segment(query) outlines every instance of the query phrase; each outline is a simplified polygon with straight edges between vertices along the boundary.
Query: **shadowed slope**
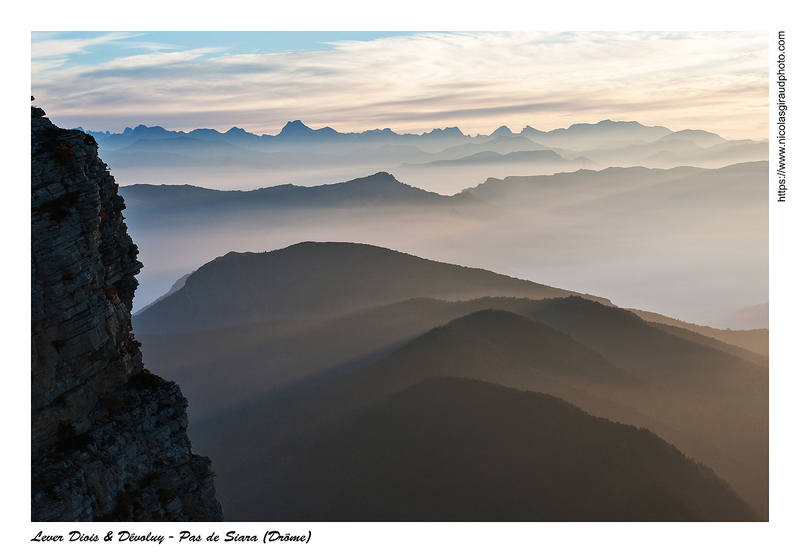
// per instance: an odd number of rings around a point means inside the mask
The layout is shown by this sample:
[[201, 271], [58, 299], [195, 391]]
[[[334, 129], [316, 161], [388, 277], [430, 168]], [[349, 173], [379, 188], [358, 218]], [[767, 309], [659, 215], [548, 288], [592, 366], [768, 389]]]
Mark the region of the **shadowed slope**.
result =
[[290, 474], [263, 505], [265, 518], [279, 520], [406, 520], [410, 521], [477, 520], [587, 521], [592, 520], [759, 520], [756, 514], [729, 487], [706, 468], [687, 460], [684, 455], [651, 432], [593, 417], [557, 398], [532, 392], [524, 392], [482, 382], [451, 378], [430, 378], [389, 397], [359, 415], [334, 434], [302, 453]]
[[[382, 360], [348, 374], [334, 375], [284, 391], [284, 398], [274, 396], [262, 403], [196, 423], [194, 435], [214, 456], [222, 474], [218, 486], [232, 517], [239, 518], [281, 477], [292, 455], [364, 408], [423, 379], [434, 375], [468, 377], [522, 389], [536, 390], [563, 398], [594, 414], [652, 429], [688, 454], [710, 465], [766, 513], [768, 473], [767, 371], [725, 353], [663, 333], [626, 311], [575, 297], [536, 301], [494, 297], [464, 303], [463, 307], [491, 306], [512, 309], [559, 326], [562, 332], [515, 314], [482, 310], [422, 335]], [[436, 301], [423, 311], [435, 313], [435, 307], [453, 307]], [[592, 342], [592, 350], [580, 341]], [[253, 444], [252, 435], [262, 438]]]
[[625, 401], [627, 405], [655, 417], [674, 429], [682, 429], [702, 438], [703, 444], [686, 445], [677, 434], [663, 433], [663, 437], [679, 445], [684, 452], [709, 464], [757, 508], [766, 513], [768, 509], [769, 435], [769, 373], [767, 368], [755, 365], [739, 357], [669, 334], [651, 326], [630, 312], [574, 297], [563, 299], [545, 300], [524, 315], [563, 331], [598, 352], [621, 368], [653, 384], [653, 393], [629, 395]]
[[544, 390], [565, 397], [576, 397], [600, 410], [626, 412], [624, 407], [594, 395], [615, 388], [635, 388], [642, 385], [639, 381], [565, 334], [515, 314], [499, 311], [483, 311], [469, 315], [426, 333], [387, 357], [354, 372], [295, 387], [261, 405], [254, 405], [197, 423], [194, 430], [203, 446], [214, 452], [229, 519], [246, 518], [284, 472], [293, 455], [363, 409], [387, 396], [431, 376], [439, 375], [468, 377], [526, 389]]
[[[431, 329], [473, 312], [488, 309], [499, 309], [524, 315], [533, 313], [542, 301], [513, 298], [483, 298], [460, 302], [418, 298], [378, 307], [374, 307], [331, 319], [262, 322], [177, 335], [157, 335], [139, 334], [148, 365], [159, 373], [181, 382], [184, 393], [191, 399], [190, 410], [194, 418], [206, 418], [312, 376], [332, 371], [357, 369], [384, 356]], [[682, 328], [660, 325], [655, 328], [677, 336], [739, 357], [765, 367], [767, 358]], [[657, 353], [662, 357], [672, 355], [668, 348]]]
[[458, 300], [487, 296], [516, 296], [536, 299], [569, 295], [567, 291], [482, 270], [436, 262], [378, 247], [351, 243], [322, 243], [306, 242], [277, 251], [261, 253], [230, 253], [205, 265], [188, 277], [183, 288], [134, 317], [134, 327], [138, 333], [170, 334], [270, 320], [334, 315], [417, 297]]
[[661, 382], [693, 381], [702, 376], [712, 376], [720, 370], [730, 371], [739, 370], [760, 375], [766, 375], [765, 371], [740, 358], [703, 345], [674, 336], [651, 326], [634, 314], [624, 309], [604, 305], [575, 296], [556, 298], [532, 304], [532, 309], [522, 314], [569, 334], [634, 374]]
[[[769, 357], [755, 353], [750, 350], [730, 344], [717, 338], [713, 338], [704, 333], [696, 332], [688, 329], [657, 322], [647, 321], [651, 326], [669, 334], [731, 354], [746, 360], [749, 362], [762, 367], [767, 368], [769, 364]], [[729, 331], [732, 332], [748, 332], [746, 331]]]
[[[644, 320], [653, 323], [665, 326], [670, 326], [691, 331], [728, 344], [751, 351], [762, 357], [769, 357], [769, 333], [768, 329], [742, 330], [721, 329], [689, 323], [655, 313], [634, 309], [628, 309]], [[661, 326], [657, 327], [666, 330]]]

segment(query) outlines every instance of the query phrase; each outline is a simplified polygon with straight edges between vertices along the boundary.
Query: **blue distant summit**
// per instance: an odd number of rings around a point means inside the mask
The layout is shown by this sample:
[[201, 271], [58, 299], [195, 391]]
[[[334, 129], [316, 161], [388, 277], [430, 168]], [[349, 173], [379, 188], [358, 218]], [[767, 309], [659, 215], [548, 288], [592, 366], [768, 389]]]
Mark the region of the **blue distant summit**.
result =
[[141, 124], [134, 128], [128, 127], [121, 133], [86, 131], [98, 141], [101, 148], [108, 150], [119, 150], [141, 139], [161, 139], [182, 137], [186, 136], [203, 140], [223, 140], [238, 146], [259, 149], [280, 147], [285, 144], [328, 144], [339, 143], [344, 145], [359, 144], [397, 144], [410, 145], [418, 143], [425, 148], [437, 147], [443, 149], [477, 139], [523, 137], [535, 140], [547, 147], [560, 147], [578, 150], [617, 145], [624, 142], [632, 143], [651, 142], [658, 140], [672, 133], [668, 128], [656, 126], [646, 126], [634, 121], [627, 122], [606, 120], [591, 124], [581, 123], [545, 132], [527, 125], [520, 133], [514, 133], [505, 125], [499, 127], [488, 136], [464, 134], [457, 126], [433, 129], [419, 134], [408, 133], [398, 134], [388, 128], [368, 130], [361, 132], [340, 132], [328, 126], [316, 129], [311, 128], [298, 119], [287, 122], [277, 135], [251, 133], [240, 127], [232, 127], [224, 133], [211, 128], [199, 128], [188, 132], [167, 130], [160, 126], [149, 127]]
[[307, 126], [299, 120], [287, 122], [287, 123], [275, 138], [278, 139], [301, 140], [323, 140], [341, 136], [341, 134], [328, 126], [314, 130]]
[[314, 131], [311, 128], [307, 126], [299, 120], [287, 122], [280, 132], [277, 136], [289, 136], [301, 134], [306, 134]]

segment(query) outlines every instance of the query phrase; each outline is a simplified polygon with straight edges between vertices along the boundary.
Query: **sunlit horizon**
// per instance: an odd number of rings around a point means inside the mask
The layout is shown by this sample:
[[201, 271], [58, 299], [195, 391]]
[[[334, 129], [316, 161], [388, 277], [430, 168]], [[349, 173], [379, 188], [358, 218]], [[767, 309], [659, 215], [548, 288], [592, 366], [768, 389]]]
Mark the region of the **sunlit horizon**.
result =
[[457, 127], [466, 135], [489, 134], [502, 125], [516, 133], [528, 126], [545, 131], [604, 120], [635, 121], [648, 126], [665, 126], [671, 130], [702, 129], [729, 139], [761, 140], [767, 137], [767, 33], [742, 32], [728, 33], [607, 32], [589, 33], [522, 32], [320, 33], [226, 33], [208, 32], [110, 33], [32, 33], [32, 93], [46, 112], [55, 114], [58, 125], [118, 133], [141, 124], [186, 132], [196, 128], [212, 128], [224, 132], [235, 126], [255, 134], [278, 134], [287, 121], [300, 120], [312, 129], [330, 127], [342, 133], [391, 128], [394, 132], [419, 134], [436, 128]]

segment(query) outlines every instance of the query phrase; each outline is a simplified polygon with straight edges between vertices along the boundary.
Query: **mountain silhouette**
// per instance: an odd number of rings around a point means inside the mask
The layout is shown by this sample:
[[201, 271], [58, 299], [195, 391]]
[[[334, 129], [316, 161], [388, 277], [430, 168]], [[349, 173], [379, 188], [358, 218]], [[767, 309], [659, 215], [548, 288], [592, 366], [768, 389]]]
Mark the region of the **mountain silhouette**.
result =
[[[694, 458], [706, 463], [764, 510], [766, 506], [767, 475], [767, 376], [764, 370], [725, 353], [661, 332], [627, 311], [575, 297], [533, 301], [491, 297], [464, 303], [476, 308], [495, 302], [497, 306], [515, 307], [527, 316], [492, 309], [473, 312], [427, 332], [379, 360], [344, 372], [334, 370], [284, 388], [223, 413], [196, 420], [194, 434], [200, 446], [208, 447], [219, 467], [236, 476], [218, 486], [233, 519], [252, 511], [274, 483], [282, 480], [295, 455], [378, 402], [434, 375], [470, 378], [511, 387], [547, 393], [566, 400], [595, 415], [650, 429]], [[624, 342], [636, 353], [635, 342], [641, 338], [652, 351], [651, 357], [632, 359], [620, 351]], [[590, 347], [582, 339], [599, 325], [606, 329]], [[560, 326], [562, 331], [530, 319], [538, 317]], [[233, 361], [221, 361], [230, 375], [236, 374]], [[253, 487], [253, 482], [269, 475], [262, 488]], [[445, 302], [433, 302], [425, 310], [443, 306]], [[263, 438], [256, 444], [249, 437], [256, 433]], [[620, 337], [603, 347], [610, 334]], [[353, 327], [344, 326], [343, 333], [351, 332]]]
[[694, 143], [703, 148], [708, 148], [726, 142], [726, 140], [716, 134], [707, 131], [699, 130], [686, 129], [666, 135], [658, 140], [661, 141], [665, 141], [675, 139], [689, 140]]
[[676, 335], [732, 354], [745, 359], [757, 365], [767, 366], [769, 353], [768, 329], [740, 330], [721, 329], [689, 323], [655, 313], [634, 309], [628, 309], [633, 313], [657, 328]]
[[546, 132], [539, 131], [530, 127], [523, 129], [520, 134], [549, 147], [569, 148], [573, 150], [585, 150], [615, 146], [622, 146], [639, 141], [644, 142], [651, 142], [659, 139], [671, 133], [669, 129], [660, 126], [648, 127], [634, 121], [617, 121], [605, 120], [594, 124], [580, 123], [574, 124], [567, 128], [561, 128]]
[[681, 167], [669, 170], [649, 169], [642, 167], [611, 167], [600, 171], [580, 170], [573, 173], [561, 173], [553, 175], [508, 177], [504, 179], [491, 178], [475, 187], [467, 189], [474, 195], [486, 201], [505, 209], [525, 210], [542, 206], [557, 206], [571, 204], [577, 198], [584, 202], [597, 198], [612, 196], [671, 181], [676, 179], [689, 178], [705, 172], [704, 170], [690, 167]]
[[512, 151], [506, 154], [502, 154], [492, 151], [487, 150], [472, 154], [462, 158], [432, 161], [425, 164], [407, 164], [417, 166], [423, 165], [433, 167], [451, 167], [463, 165], [475, 165], [494, 164], [513, 163], [517, 164], [522, 163], [560, 163], [566, 166], [572, 166], [570, 162], [551, 150]]
[[382, 248], [360, 244], [306, 242], [277, 251], [261, 253], [230, 253], [204, 265], [186, 279], [184, 287], [133, 317], [133, 324], [138, 333], [171, 334], [271, 320], [340, 315], [368, 307], [419, 297], [460, 300], [492, 295], [539, 298], [570, 295], [567, 291], [482, 270], [436, 262]]
[[569, 521], [760, 520], [750, 507], [724, 482], [649, 431], [593, 417], [562, 400], [544, 394], [525, 392], [470, 379], [429, 378], [385, 399], [356, 416], [337, 431], [299, 454], [288, 474], [255, 511], [266, 520], [411, 521]]
[[145, 217], [154, 218], [167, 213], [173, 216], [191, 217], [195, 210], [201, 210], [203, 214], [211, 212], [244, 212], [269, 209], [328, 209], [354, 207], [364, 208], [409, 206], [454, 209], [486, 217], [498, 216], [503, 212], [467, 192], [449, 196], [445, 196], [408, 185], [399, 181], [389, 173], [380, 172], [373, 175], [339, 183], [307, 187], [288, 184], [248, 191], [226, 191], [214, 190], [188, 185], [154, 185], [140, 184], [123, 187], [122, 192], [131, 204], [132, 218]]
[[455, 160], [483, 152], [494, 152], [501, 155], [521, 151], [530, 151], [547, 150], [548, 148], [529, 139], [522, 136], [514, 135], [496, 135], [491, 140], [478, 142], [472, 142], [465, 144], [451, 147], [436, 153], [428, 154], [424, 161], [451, 160]]
[[[432, 329], [478, 311], [497, 310], [532, 316], [543, 300], [488, 297], [458, 302], [419, 298], [366, 309], [330, 319], [264, 322], [171, 335], [137, 334], [147, 352], [149, 365], [162, 374], [181, 383], [185, 394], [192, 399], [190, 409], [193, 417], [206, 418], [313, 377], [331, 372], [355, 370], [381, 358]], [[673, 351], [687, 347], [683, 340], [703, 345], [695, 351], [708, 360], [707, 347], [734, 355], [761, 367], [769, 365], [767, 358], [681, 327], [643, 321], [659, 330], [680, 338], [652, 352], [661, 357], [673, 357]], [[729, 359], [723, 356], [714, 361], [718, 365], [725, 364]], [[604, 316], [599, 324], [606, 324], [611, 320]], [[224, 373], [219, 371], [220, 366], [227, 367]], [[568, 349], [558, 355], [568, 355]], [[690, 365], [698, 365], [689, 358]]]
[[334, 139], [340, 136], [338, 132], [329, 127], [313, 130], [298, 120], [286, 122], [286, 124], [277, 136], [276, 134], [276, 139], [281, 139], [293, 141], [324, 141]]

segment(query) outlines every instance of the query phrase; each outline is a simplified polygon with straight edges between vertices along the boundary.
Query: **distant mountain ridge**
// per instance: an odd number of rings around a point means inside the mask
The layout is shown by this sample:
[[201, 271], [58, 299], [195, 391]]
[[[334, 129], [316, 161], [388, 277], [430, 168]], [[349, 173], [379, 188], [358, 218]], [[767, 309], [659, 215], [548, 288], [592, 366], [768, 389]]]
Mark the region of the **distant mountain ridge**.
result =
[[379, 171], [390, 171], [402, 180], [433, 191], [453, 193], [490, 177], [499, 178], [515, 175], [547, 175], [584, 168], [624, 167], [641, 166], [666, 169], [686, 165], [708, 168], [716, 168], [736, 163], [767, 160], [769, 147], [765, 141], [741, 140], [729, 141], [707, 131], [688, 129], [674, 132], [665, 127], [650, 127], [634, 121], [603, 121], [594, 124], [580, 123], [546, 132], [528, 126], [516, 134], [503, 125], [489, 135], [468, 135], [455, 126], [417, 134], [399, 134], [387, 128], [343, 133], [329, 127], [314, 129], [297, 120], [288, 122], [277, 135], [257, 135], [235, 126], [224, 133], [213, 129], [197, 129], [187, 132], [140, 125], [120, 133], [92, 133], [100, 146], [104, 159], [121, 177], [124, 184], [148, 182], [189, 183], [212, 187], [250, 189], [289, 182], [306, 185], [333, 180], [347, 180]]
[[765, 329], [769, 327], [769, 302], [764, 302], [766, 303], [745, 307], [733, 312], [722, 318], [719, 323], [721, 327], [737, 330]]
[[221, 140], [246, 147], [260, 146], [265, 147], [285, 145], [293, 143], [324, 142], [338, 141], [343, 142], [402, 143], [449, 140], [462, 141], [473, 139], [485, 141], [499, 137], [525, 137], [541, 143], [548, 147], [563, 147], [568, 141], [574, 147], [576, 143], [587, 143], [601, 134], [612, 138], [603, 138], [603, 142], [634, 141], [639, 140], [650, 141], [657, 140], [674, 132], [663, 126], [648, 127], [636, 122], [619, 122], [607, 120], [595, 124], [581, 123], [545, 132], [528, 126], [516, 134], [503, 125], [489, 135], [465, 135], [458, 127], [438, 128], [419, 134], [408, 133], [398, 134], [388, 128], [346, 133], [339, 132], [330, 127], [313, 129], [298, 120], [287, 122], [277, 135], [251, 133], [235, 126], [223, 133], [214, 129], [195, 129], [189, 132], [168, 130], [160, 126], [148, 127], [140, 124], [134, 128], [126, 127], [122, 133], [115, 133], [96, 131], [85, 131], [96, 139], [101, 148], [113, 150], [125, 147], [140, 139], [159, 139], [187, 137], [205, 140]]
[[126, 127], [122, 133], [84, 131], [96, 139], [101, 147], [114, 150], [128, 146], [141, 139], [161, 139], [185, 137], [206, 140], [224, 140], [232, 144], [252, 147], [257, 146], [266, 147], [299, 143], [340, 141], [345, 142], [399, 142], [439, 140], [460, 140], [471, 137], [463, 134], [456, 126], [443, 129], [436, 129], [420, 134], [398, 134], [388, 128], [346, 133], [339, 132], [327, 126], [319, 129], [311, 129], [299, 120], [288, 121], [278, 134], [274, 135], [250, 133], [236, 126], [223, 133], [214, 129], [195, 129], [189, 132], [168, 130], [160, 126], [149, 127], [145, 125], [139, 125], [134, 128]]
[[768, 329], [741, 330], [721, 329], [689, 323], [655, 313], [633, 309], [628, 309], [644, 320], [661, 328], [667, 327], [689, 331], [726, 344], [752, 352], [762, 359], [750, 360], [757, 364], [762, 364], [769, 358], [769, 334]]
[[201, 206], [218, 210], [232, 209], [289, 208], [331, 208], [357, 206], [441, 206], [453, 209], [464, 208], [480, 211], [485, 215], [498, 214], [499, 210], [466, 191], [452, 196], [445, 196], [408, 185], [399, 181], [389, 173], [381, 172], [372, 175], [345, 182], [306, 187], [287, 184], [247, 191], [221, 191], [189, 185], [159, 185], [139, 184], [123, 187], [121, 191], [125, 198], [137, 208], [139, 204], [146, 204], [148, 211], [168, 208], [172, 210], [182, 211]]
[[492, 164], [528, 162], [538, 162], [561, 163], [565, 165], [570, 165], [570, 162], [552, 150], [541, 150], [539, 151], [516, 151], [505, 154], [501, 154], [491, 151], [483, 151], [453, 160], [439, 160], [427, 163], [426, 165], [438, 167], [447, 167], [461, 165]]
[[[635, 121], [618, 121], [604, 120], [595, 124], [581, 123], [574, 124], [567, 128], [561, 128], [546, 132], [540, 131], [529, 126], [524, 128], [520, 134], [550, 147], [559, 147], [575, 149], [586, 149], [592, 145], [618, 146], [622, 143], [640, 141], [649, 142], [657, 140], [672, 133], [671, 129], [661, 126], [649, 127]], [[597, 138], [601, 138], [598, 145]]]

